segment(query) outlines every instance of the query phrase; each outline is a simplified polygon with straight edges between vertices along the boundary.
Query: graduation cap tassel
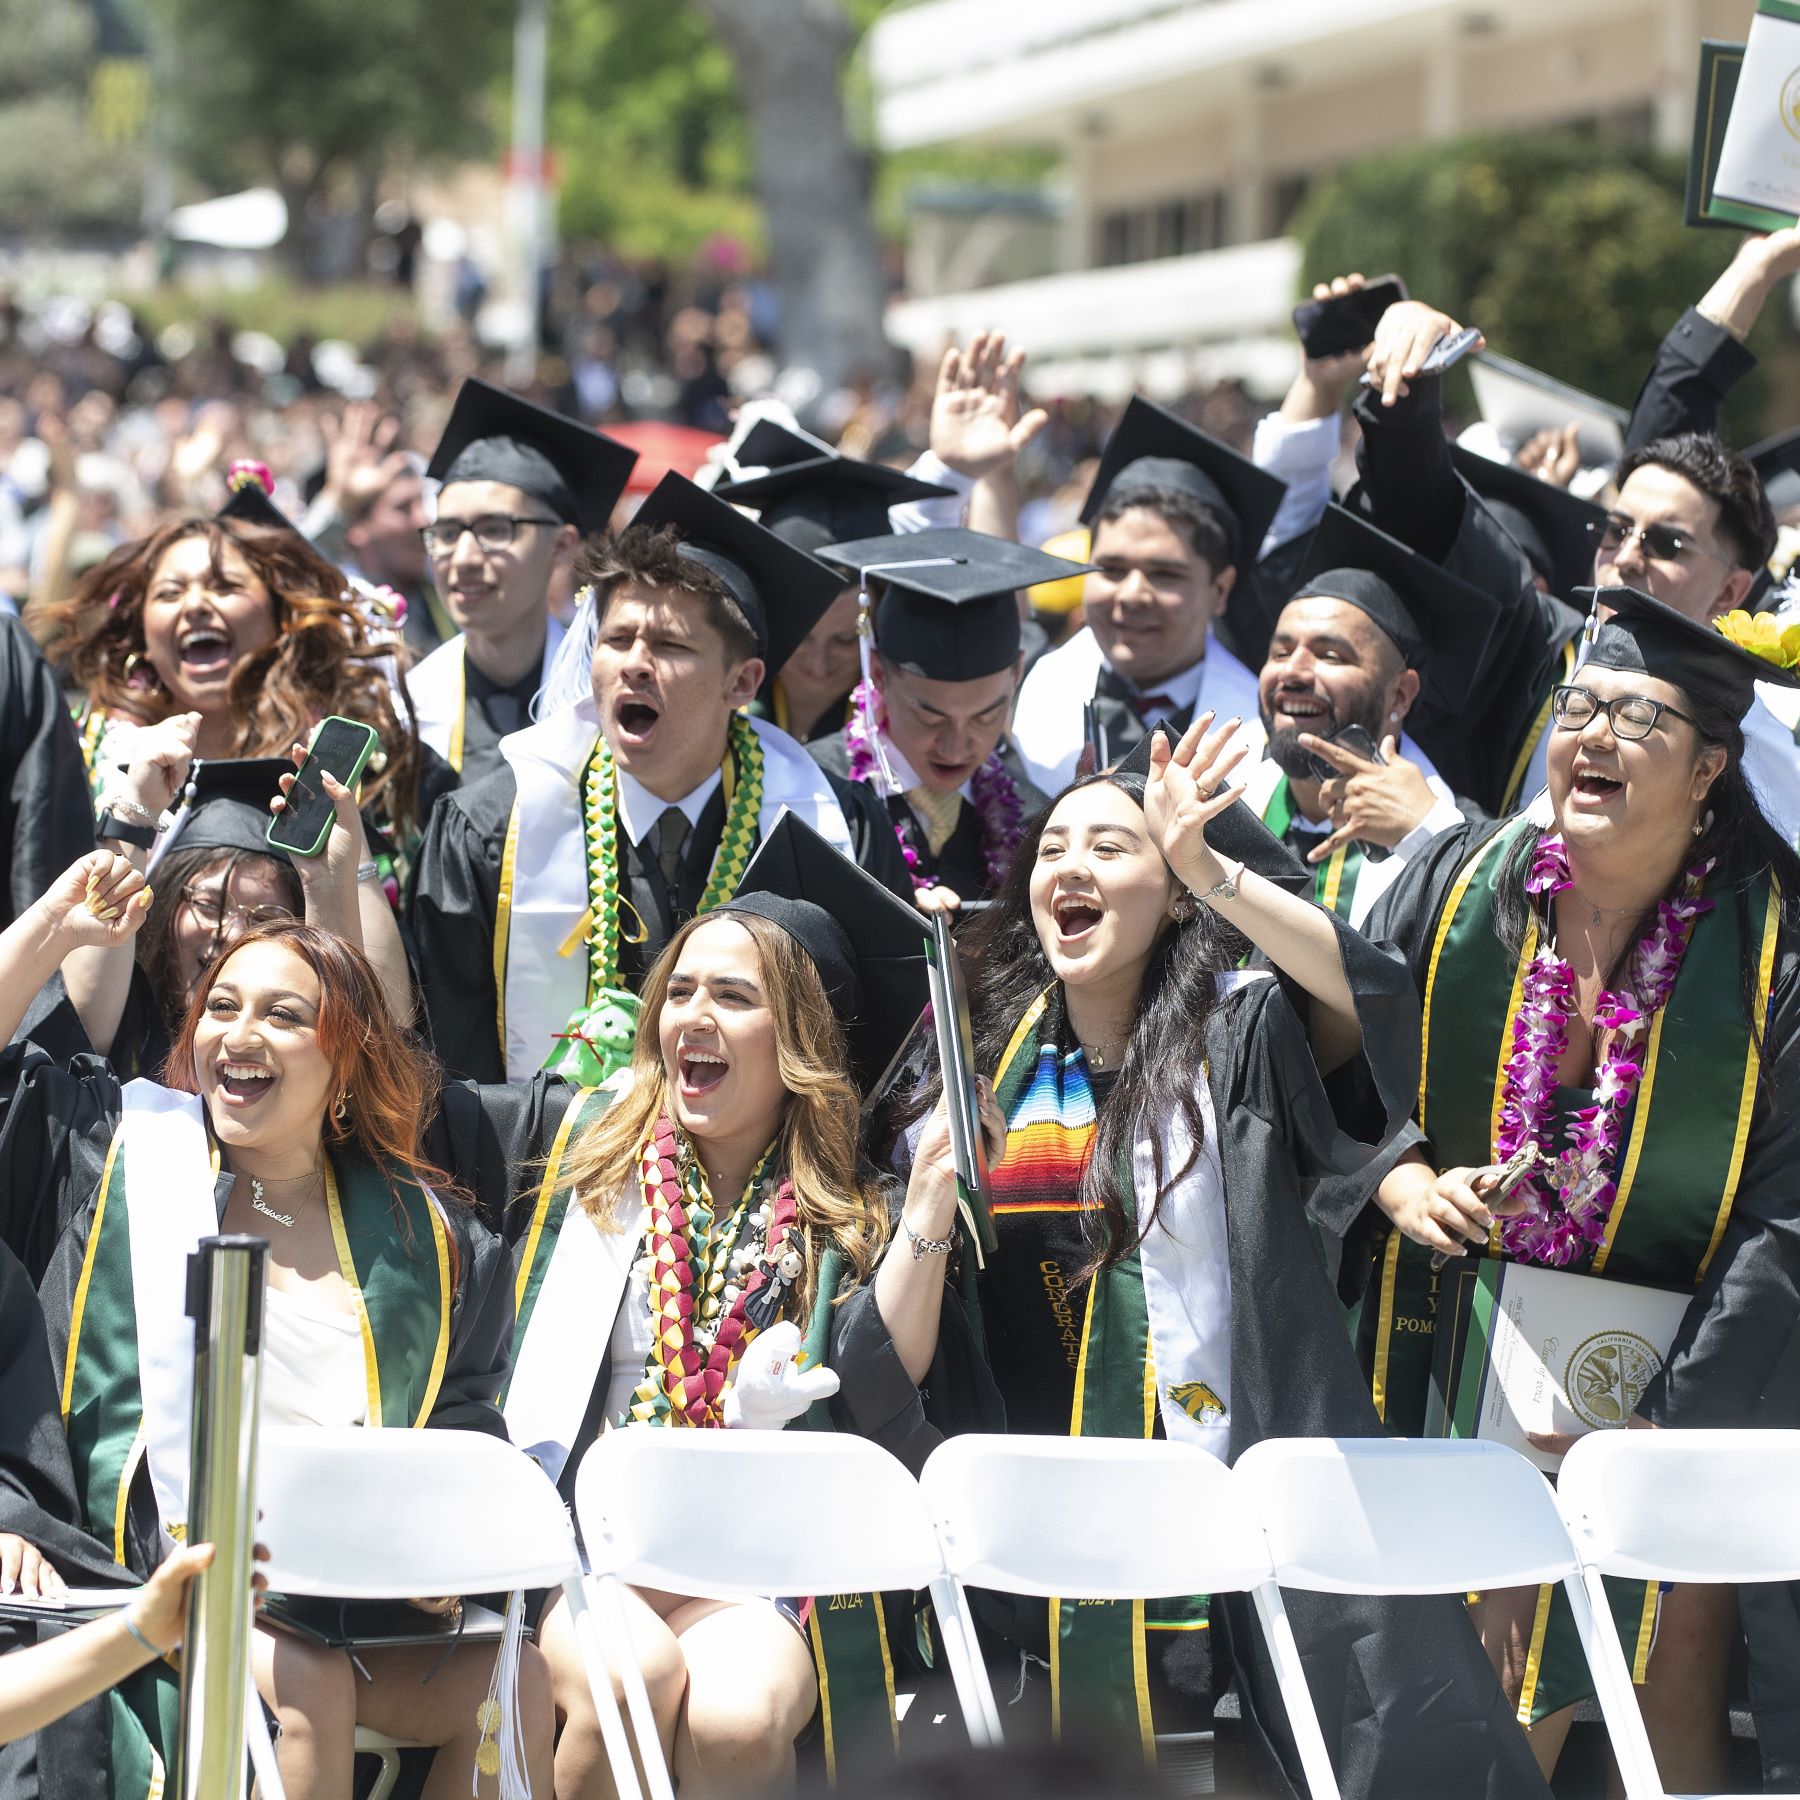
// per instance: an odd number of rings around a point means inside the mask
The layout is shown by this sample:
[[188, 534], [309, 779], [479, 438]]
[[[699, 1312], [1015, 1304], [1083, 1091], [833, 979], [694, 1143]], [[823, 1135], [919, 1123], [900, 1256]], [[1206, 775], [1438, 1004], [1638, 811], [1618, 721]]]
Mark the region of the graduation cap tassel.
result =
[[593, 585], [584, 585], [577, 593], [574, 611], [567, 631], [553, 656], [545, 681], [530, 703], [529, 714], [534, 723], [579, 702], [591, 692], [593, 655], [598, 633], [597, 604]]
[[872, 753], [885, 795], [899, 793], [901, 785], [887, 756], [878, 714], [872, 668], [874, 633], [874, 605], [866, 574], [859, 585], [857, 631], [861, 680], [855, 695], [863, 736]]
[[530, 1800], [530, 1786], [525, 1760], [519, 1702], [519, 1683], [524, 1624], [524, 1594], [515, 1590], [508, 1599], [503, 1634], [489, 1691], [477, 1714], [481, 1732], [472, 1773], [471, 1793], [479, 1797], [481, 1776], [497, 1777], [500, 1800]]

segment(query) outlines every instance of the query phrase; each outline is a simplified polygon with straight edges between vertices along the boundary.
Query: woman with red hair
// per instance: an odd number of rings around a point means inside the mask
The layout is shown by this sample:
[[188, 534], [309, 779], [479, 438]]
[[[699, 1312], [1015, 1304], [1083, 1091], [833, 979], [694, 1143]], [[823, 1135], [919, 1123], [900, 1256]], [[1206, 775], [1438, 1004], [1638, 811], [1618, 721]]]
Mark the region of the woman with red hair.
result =
[[[224, 1230], [269, 1241], [262, 1416], [285, 1425], [448, 1427], [505, 1432], [497, 1403], [512, 1322], [506, 1252], [423, 1153], [420, 1134], [437, 1101], [437, 1069], [402, 1033], [362, 952], [318, 927], [288, 921], [250, 931], [212, 961], [188, 1006], [161, 1081], [119, 1082], [104, 1060], [84, 1056], [61, 1068], [28, 1042], [0, 1054], [0, 1237], [48, 1261], [41, 1285], [78, 1521], [116, 1563], [147, 1577], [185, 1528], [191, 1326], [184, 1317], [185, 1264], [197, 1241]], [[356, 1724], [442, 1747], [425, 1790], [434, 1797], [466, 1791], [472, 1766], [496, 1769], [495, 1713], [484, 1705], [496, 1661], [491, 1647], [364, 1652], [365, 1681], [346, 1654], [259, 1624], [252, 1653], [259, 1688], [283, 1727], [278, 1753], [290, 1796], [350, 1796]], [[104, 849], [81, 859], [0, 940], [0, 1032], [11, 1036], [25, 1001], [74, 947], [127, 941], [150, 909], [143, 875]], [[113, 1794], [154, 1793], [174, 1712], [171, 1670], [159, 1661], [130, 1679], [108, 1713]], [[533, 1792], [550, 1791], [550, 1690], [540, 1657], [527, 1645], [522, 1662], [523, 1752]]]

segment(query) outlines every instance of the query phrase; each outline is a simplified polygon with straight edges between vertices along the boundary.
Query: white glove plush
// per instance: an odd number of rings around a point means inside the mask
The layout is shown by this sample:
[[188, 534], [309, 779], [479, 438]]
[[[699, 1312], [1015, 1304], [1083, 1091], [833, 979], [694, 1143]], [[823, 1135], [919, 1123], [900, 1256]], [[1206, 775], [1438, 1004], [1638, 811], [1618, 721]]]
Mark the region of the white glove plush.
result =
[[739, 1361], [733, 1384], [724, 1397], [724, 1422], [728, 1428], [778, 1430], [805, 1412], [810, 1406], [837, 1393], [840, 1383], [836, 1372], [824, 1366], [802, 1371], [798, 1367], [802, 1341], [798, 1325], [784, 1320], [752, 1338]]

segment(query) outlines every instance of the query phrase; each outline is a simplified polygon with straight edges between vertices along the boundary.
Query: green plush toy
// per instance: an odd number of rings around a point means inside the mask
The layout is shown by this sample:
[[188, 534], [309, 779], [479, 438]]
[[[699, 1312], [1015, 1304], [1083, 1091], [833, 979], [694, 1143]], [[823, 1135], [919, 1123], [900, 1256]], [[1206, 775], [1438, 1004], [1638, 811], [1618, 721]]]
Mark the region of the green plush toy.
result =
[[544, 1064], [546, 1070], [582, 1087], [596, 1087], [630, 1063], [641, 1003], [637, 996], [626, 990], [602, 989], [593, 1003], [572, 1014], [565, 1032], [560, 1034]]

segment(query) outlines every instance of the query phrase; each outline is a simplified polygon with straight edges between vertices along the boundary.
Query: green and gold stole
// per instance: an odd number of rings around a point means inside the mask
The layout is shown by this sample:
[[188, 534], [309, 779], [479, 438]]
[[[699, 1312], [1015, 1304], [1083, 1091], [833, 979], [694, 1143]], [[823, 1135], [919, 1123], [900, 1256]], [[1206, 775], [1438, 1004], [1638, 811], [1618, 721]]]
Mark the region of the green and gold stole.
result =
[[[1748, 938], [1736, 893], [1716, 892], [1714, 908], [1697, 921], [1670, 1001], [1654, 1020], [1645, 1050], [1645, 1071], [1626, 1126], [1614, 1201], [1601, 1244], [1576, 1273], [1690, 1291], [1703, 1279], [1726, 1230], [1742, 1169], [1761, 1064], [1757, 1046], [1765, 1024], [1781, 915], [1778, 891], [1761, 878], [1747, 894]], [[1516, 956], [1496, 936], [1497, 894], [1513, 849], [1534, 826], [1522, 818], [1489, 839], [1462, 865], [1434, 929], [1424, 991], [1418, 1123], [1429, 1135], [1436, 1167], [1481, 1166], [1494, 1161], [1503, 1083], [1526, 967], [1539, 948], [1535, 915]], [[1366, 1338], [1374, 1402], [1392, 1432], [1415, 1436], [1422, 1430], [1432, 1361], [1438, 1283], [1426, 1249], [1392, 1232], [1380, 1260], [1372, 1331]], [[1545, 1589], [1534, 1634], [1521, 1716], [1543, 1717], [1580, 1693], [1538, 1678], [1541, 1664], [1569, 1659], [1543, 1654], [1552, 1609]], [[1641, 1679], [1654, 1621], [1653, 1596], [1639, 1583], [1620, 1586], [1621, 1625]], [[1745, 1025], [1741, 978], [1746, 958], [1757, 971], [1755, 1033]], [[1497, 1228], [1487, 1254], [1502, 1255]]]
[[[1365, 859], [1361, 844], [1351, 842], [1338, 847], [1328, 859], [1314, 869], [1314, 899], [1321, 907], [1348, 921], [1358, 878]], [[1283, 774], [1276, 783], [1262, 811], [1263, 821], [1274, 835], [1285, 843], [1294, 818], [1289, 777]]]
[[[448, 1229], [435, 1201], [414, 1183], [389, 1183], [373, 1166], [358, 1162], [328, 1172], [326, 1199], [340, 1268], [352, 1298], [365, 1348], [367, 1423], [423, 1427], [436, 1403], [447, 1361], [454, 1290]], [[127, 1516], [132, 1492], [145, 1467], [145, 1412], [140, 1388], [123, 1125], [109, 1148], [73, 1298], [62, 1379], [61, 1408], [85, 1527], [125, 1565]], [[170, 1742], [176, 1714], [176, 1680], [171, 1666], [155, 1663], [109, 1699], [113, 1794], [157, 1800], [163, 1781], [162, 1751]], [[404, 1220], [394, 1215], [396, 1194]]]
[[[1024, 1013], [994, 1074], [996, 1099], [1008, 1123], [1007, 1154], [992, 1177], [992, 1211], [1003, 1247], [1014, 1237], [1014, 1258], [1040, 1260], [1031, 1242], [1042, 1235], [1042, 1215], [1080, 1213], [1077, 1195], [1097, 1131], [1096, 1106], [1081, 1053], [1066, 1053], [1040, 1033], [1049, 998], [1048, 989]], [[1115, 1734], [1134, 1734], [1150, 1764], [1156, 1759], [1147, 1634], [1207, 1629], [1207, 1599], [1196, 1595], [1185, 1600], [1135, 1601], [1052, 1600], [1048, 1602], [1052, 1726], [1061, 1735], [1065, 1718]], [[1151, 1438], [1157, 1426], [1156, 1379], [1141, 1258], [1136, 1248], [1088, 1280], [1078, 1328], [1069, 1309], [1065, 1328], [1076, 1333], [1074, 1390], [1068, 1427], [1070, 1436]], [[1128, 1163], [1118, 1173], [1118, 1190], [1134, 1212], [1132, 1173]], [[978, 1319], [979, 1291], [965, 1260], [965, 1299]]]

